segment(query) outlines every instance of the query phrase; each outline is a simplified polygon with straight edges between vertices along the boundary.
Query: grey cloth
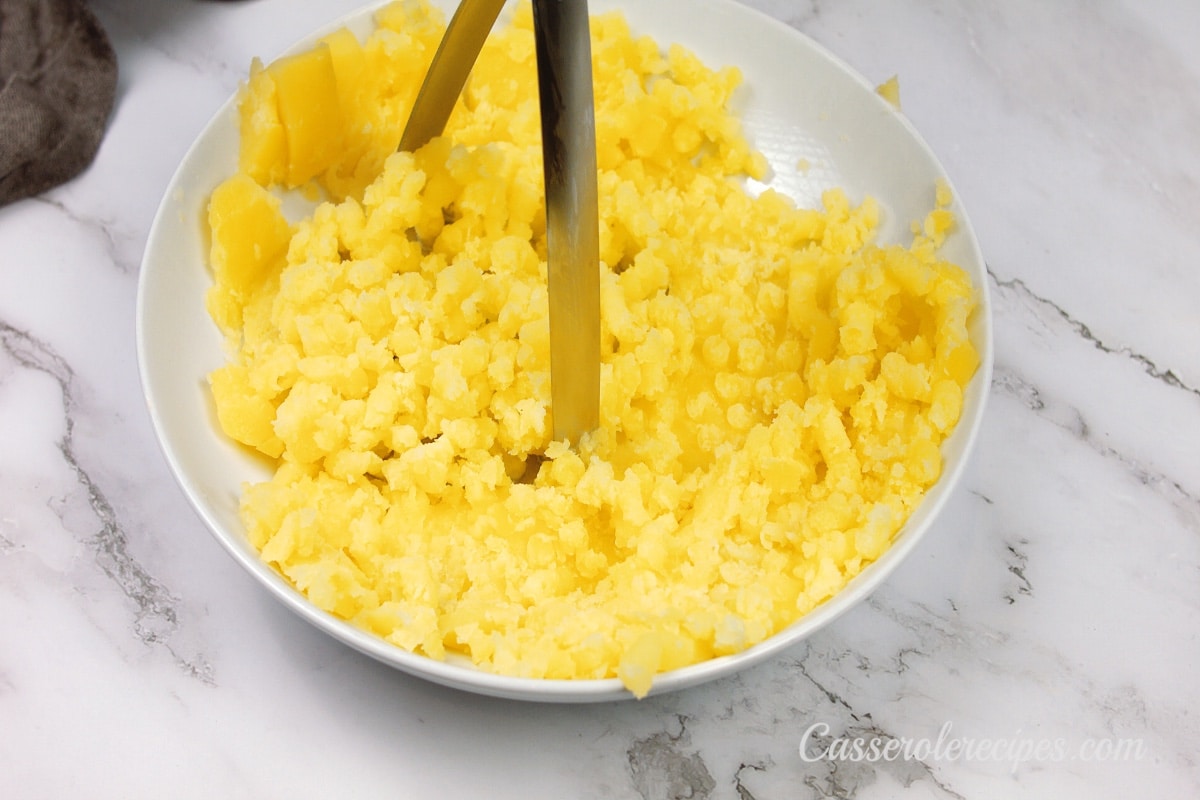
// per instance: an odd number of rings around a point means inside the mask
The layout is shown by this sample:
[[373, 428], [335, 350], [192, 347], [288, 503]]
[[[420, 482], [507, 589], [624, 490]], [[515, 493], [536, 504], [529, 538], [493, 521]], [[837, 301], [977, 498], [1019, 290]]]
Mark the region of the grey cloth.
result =
[[116, 55], [102, 27], [83, 0], [0, 0], [0, 206], [43, 192], [75, 177], [92, 162], [104, 135], [115, 98], [118, 69]]

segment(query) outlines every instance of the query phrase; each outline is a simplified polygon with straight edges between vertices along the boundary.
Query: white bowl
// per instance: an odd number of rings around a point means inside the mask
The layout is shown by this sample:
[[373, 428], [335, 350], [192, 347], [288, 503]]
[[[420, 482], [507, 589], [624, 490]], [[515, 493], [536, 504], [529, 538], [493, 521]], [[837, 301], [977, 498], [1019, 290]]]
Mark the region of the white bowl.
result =
[[[235, 170], [237, 158], [236, 98], [229, 99], [187, 153], [168, 188], [150, 232], [140, 275], [137, 316], [139, 366], [149, 411], [167, 461], [183, 491], [208, 528], [236, 561], [285, 605], [324, 632], [386, 664], [437, 683], [487, 695], [550, 702], [591, 702], [632, 698], [619, 680], [555, 680], [508, 677], [479, 670], [464, 660], [442, 662], [402, 650], [316, 608], [263, 560], [245, 537], [237, 511], [243, 482], [268, 479], [265, 465], [242, 452], [218, 430], [205, 376], [224, 362], [221, 337], [205, 310], [204, 298], [211, 279], [206, 263], [205, 205], [213, 188]], [[592, 13], [621, 7], [635, 32], [653, 35], [663, 45], [679, 41], [711, 66], [736, 65], [744, 72], [743, 115], [750, 138], [775, 169], [772, 185], [805, 206], [819, 206], [821, 191], [838, 185], [854, 200], [872, 194], [886, 210], [880, 240], [908, 243], [910, 221], [922, 219], [930, 209], [936, 180], [950, 181], [928, 147], [906, 119], [845, 64], [792, 28], [729, 0], [592, 0]], [[983, 360], [965, 393], [961, 421], [943, 446], [944, 472], [885, 553], [835, 596], [776, 635], [743, 652], [660, 674], [653, 683], [652, 695], [693, 686], [761, 662], [821, 629], [871, 593], [909, 554], [938, 515], [961, 476], [981, 422], [991, 373], [992, 335], [985, 265], [967, 215], [956, 199], [952, 209], [959, 223], [941, 253], [968, 271], [980, 298], [969, 332]], [[321, 36], [345, 25], [364, 38], [373, 26], [374, 4], [335, 22], [298, 43], [291, 51], [307, 49]], [[437, 0], [451, 14], [455, 0]], [[811, 166], [806, 170], [795, 169], [802, 159]]]

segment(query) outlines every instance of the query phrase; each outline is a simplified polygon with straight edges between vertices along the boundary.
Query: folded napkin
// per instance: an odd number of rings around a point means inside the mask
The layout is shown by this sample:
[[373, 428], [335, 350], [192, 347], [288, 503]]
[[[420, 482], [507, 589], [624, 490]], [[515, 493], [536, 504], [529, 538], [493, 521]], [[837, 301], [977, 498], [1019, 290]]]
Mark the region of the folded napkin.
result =
[[117, 78], [117, 58], [106, 35], [84, 0], [0, 0], [0, 205], [41, 193], [76, 176], [90, 164], [101, 142], [114, 101]]

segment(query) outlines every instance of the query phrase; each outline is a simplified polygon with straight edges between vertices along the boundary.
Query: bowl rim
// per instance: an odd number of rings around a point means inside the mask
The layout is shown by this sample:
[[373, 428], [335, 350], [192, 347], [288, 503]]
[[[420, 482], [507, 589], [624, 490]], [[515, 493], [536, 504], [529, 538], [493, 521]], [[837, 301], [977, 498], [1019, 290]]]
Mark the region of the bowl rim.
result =
[[[180, 195], [189, 164], [202, 156], [205, 145], [236, 108], [236, 93], [222, 104], [187, 150], [169, 182], [150, 229], [138, 279], [135, 326], [138, 370], [146, 405], [159, 447], [174, 479], [209, 532], [233, 559], [286, 607], [328, 635], [383, 664], [437, 684], [487, 696], [536, 702], [585, 703], [632, 699], [634, 695], [617, 678], [591, 679], [528, 678], [491, 673], [468, 663], [441, 661], [402, 649], [316, 607], [276, 571], [260, 559], [241, 531], [229, 531], [213, 511], [213, 501], [192, 482], [165, 417], [166, 398], [157, 380], [149, 317], [157, 272], [154, 258], [165, 246], [169, 216], [180, 212], [172, 200]], [[976, 268], [971, 275], [977, 303], [971, 322], [972, 337], [981, 361], [964, 394], [963, 413], [946, 443], [953, 442], [957, 454], [894, 537], [887, 550], [828, 599], [767, 639], [742, 651], [657, 674], [647, 696], [678, 691], [744, 670], [798, 644], [860, 603], [887, 579], [924, 537], [957, 487], [974, 451], [985, 413], [993, 366], [992, 306], [985, 261], [969, 218], [955, 192], [952, 208], [957, 222], [953, 233]], [[758, 10], [726, 0], [688, 0], [693, 15], [760, 29], [805, 51], [873, 95], [874, 87], [846, 62], [798, 30]], [[321, 37], [346, 26], [361, 32], [371, 29], [376, 12], [392, 0], [375, 0], [298, 39], [280, 55], [302, 51]], [[953, 191], [953, 183], [929, 145], [907, 118], [897, 112], [893, 116], [936, 173]], [[622, 6], [617, 0], [600, 0], [593, 4], [592, 14]], [[669, 8], [671, 0], [643, 1], [647, 7]], [[451, 0], [434, 0], [433, 4], [444, 8]]]

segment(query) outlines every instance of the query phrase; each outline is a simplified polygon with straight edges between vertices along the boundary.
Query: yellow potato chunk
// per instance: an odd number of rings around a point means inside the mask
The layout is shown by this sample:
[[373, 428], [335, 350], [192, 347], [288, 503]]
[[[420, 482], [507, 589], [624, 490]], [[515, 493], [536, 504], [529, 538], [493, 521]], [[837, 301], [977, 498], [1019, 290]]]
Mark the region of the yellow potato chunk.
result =
[[259, 59], [253, 59], [248, 80], [241, 92], [239, 103], [239, 128], [240, 132], [239, 169], [263, 186], [281, 183], [287, 178], [287, 144], [285, 131], [279, 116], [276, 86], [272, 75], [267, 72]]
[[357, 41], [347, 30], [328, 38], [310, 51], [278, 59], [265, 68], [255, 59], [239, 100], [240, 134], [239, 169], [264, 186], [279, 184], [291, 188], [302, 186], [328, 169], [342, 154], [345, 136], [345, 122], [342, 109], [343, 101], [351, 101], [353, 94], [351, 88], [342, 88], [337, 75], [339, 68], [350, 87], [361, 70], [361, 51], [356, 52]]
[[300, 186], [328, 168], [341, 152], [343, 137], [343, 125], [337, 80], [329, 45], [323, 44], [308, 52], [280, 59], [269, 66], [267, 71], [275, 85], [279, 119], [286, 132], [287, 156], [285, 182], [288, 187]]
[[226, 435], [275, 459], [283, 453], [284, 445], [275, 432], [276, 405], [273, 396], [256, 393], [247, 389], [248, 382], [243, 367], [236, 365], [227, 365], [210, 374], [210, 384], [220, 424]]
[[875, 88], [876, 92], [898, 111], [901, 110], [900, 89], [898, 76], [894, 75]]
[[208, 310], [224, 331], [231, 331], [241, 325], [243, 307], [268, 273], [281, 265], [292, 235], [291, 227], [281, 211], [281, 202], [247, 175], [240, 172], [221, 183], [211, 196], [208, 208], [208, 220], [211, 236], [209, 263], [213, 272], [214, 283], [207, 296]]

